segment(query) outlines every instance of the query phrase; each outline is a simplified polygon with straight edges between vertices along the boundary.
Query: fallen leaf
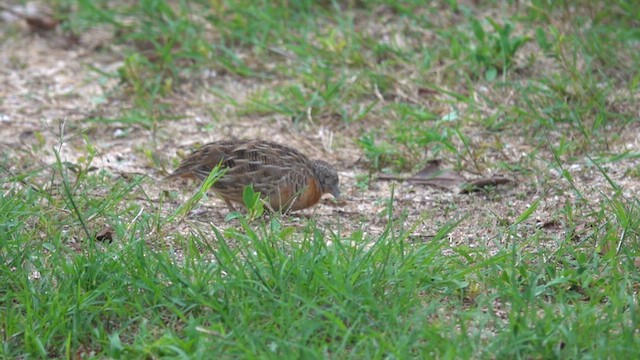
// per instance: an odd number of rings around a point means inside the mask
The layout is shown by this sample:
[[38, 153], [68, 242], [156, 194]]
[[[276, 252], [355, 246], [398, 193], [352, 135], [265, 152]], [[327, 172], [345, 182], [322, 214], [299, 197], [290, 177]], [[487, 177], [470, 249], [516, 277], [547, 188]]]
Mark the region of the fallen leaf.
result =
[[538, 222], [537, 226], [540, 228], [547, 229], [555, 229], [559, 228], [563, 225], [562, 224], [559, 220], [555, 219], [550, 219], [552, 220], [542, 221]]
[[418, 91], [418, 95], [421, 96], [435, 95], [439, 93], [438, 91], [427, 88], [419, 88]]
[[105, 242], [103, 241], [111, 242], [113, 239], [113, 229], [112, 227], [107, 225], [101, 231], [96, 234], [96, 240]]
[[11, 7], [3, 5], [0, 5], [0, 9], [7, 12], [20, 19], [23, 19], [28, 25], [30, 30], [36, 32], [44, 32], [54, 30], [59, 23], [59, 21], [42, 9], [36, 8], [29, 11], [25, 8], [17, 6], [15, 7]]
[[59, 23], [59, 21], [45, 14], [41, 14], [37, 16], [25, 16], [24, 19], [29, 26], [30, 30], [36, 32], [43, 32], [50, 31], [55, 29]]
[[401, 176], [386, 174], [381, 174], [376, 177], [380, 180], [386, 180], [407, 181], [413, 184], [430, 186], [440, 188], [446, 190], [451, 190], [465, 181], [464, 176], [450, 169], [442, 169], [440, 160], [436, 159], [434, 160], [430, 160], [422, 170], [412, 176], [405, 178]]
[[441, 160], [430, 160], [422, 170], [407, 179], [411, 183], [436, 187], [447, 189], [451, 189], [461, 184], [465, 179], [461, 174], [449, 169], [441, 169]]

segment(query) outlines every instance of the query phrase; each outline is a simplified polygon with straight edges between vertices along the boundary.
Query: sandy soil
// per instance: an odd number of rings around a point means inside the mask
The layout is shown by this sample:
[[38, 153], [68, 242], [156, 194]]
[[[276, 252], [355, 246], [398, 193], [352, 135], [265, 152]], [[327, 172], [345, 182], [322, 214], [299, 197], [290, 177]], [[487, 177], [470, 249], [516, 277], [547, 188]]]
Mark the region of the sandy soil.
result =
[[[501, 162], [524, 165], [530, 172], [511, 172], [488, 166], [480, 172], [463, 169], [462, 174], [469, 179], [500, 175], [514, 181], [487, 192], [460, 194], [458, 188], [444, 189], [396, 181], [377, 180], [375, 173], [367, 190], [357, 186], [357, 176], [367, 174], [369, 170], [362, 151], [356, 142], [357, 132], [368, 126], [367, 119], [355, 127], [348, 127], [338, 121], [313, 119], [296, 124], [281, 116], [243, 116], [226, 100], [216, 95], [222, 93], [240, 103], [252, 92], [269, 88], [272, 84], [204, 71], [197, 78], [182, 82], [175, 92], [162, 102], [170, 106], [169, 115], [179, 115], [180, 119], [163, 121], [156, 132], [136, 124], [89, 121], [96, 118], [117, 118], [133, 106], [125, 92], [119, 91], [117, 80], [103, 76], [95, 68], [111, 74], [121, 65], [118, 46], [109, 44], [109, 35], [98, 30], [82, 35], [79, 44], [68, 44], [60, 33], [39, 34], [13, 24], [13, 32], [0, 41], [0, 147], [6, 167], [15, 174], [42, 168], [46, 169], [32, 181], [45, 181], [55, 160], [53, 149], [60, 146], [62, 159], [75, 163], [87, 156], [87, 143], [99, 152], [90, 165], [110, 172], [114, 178], [146, 175], [143, 185], [152, 200], [161, 197], [164, 189], [173, 191], [178, 195], [164, 201], [162, 211], [168, 214], [195, 191], [196, 184], [158, 182], [166, 173], [151, 158], [169, 170], [174, 167], [179, 153], [187, 152], [199, 143], [228, 138], [258, 138], [275, 140], [295, 147], [311, 157], [327, 159], [338, 167], [344, 198], [337, 201], [325, 199], [318, 205], [302, 212], [333, 232], [345, 235], [359, 229], [374, 236], [382, 233], [388, 221], [386, 205], [393, 192], [395, 198], [394, 217], [410, 228], [414, 241], [427, 241], [447, 222], [462, 220], [449, 236], [452, 245], [473, 247], [482, 246], [498, 249], [518, 240], [506, 236], [506, 228], [537, 200], [541, 201], [533, 216], [518, 225], [516, 233], [520, 239], [538, 233], [552, 248], [564, 240], [587, 241], [594, 230], [587, 224], [596, 217], [602, 202], [614, 195], [614, 190], [588, 158], [568, 159], [563, 168], [573, 175], [575, 189], [561, 176], [561, 170], [553, 165], [551, 153], [538, 159], [530, 157], [533, 147], [525, 137], [506, 131], [500, 135], [501, 149], [487, 133], [470, 125], [466, 132], [473, 144], [483, 147], [482, 162], [486, 164]], [[223, 202], [212, 197], [191, 213], [187, 222], [175, 224], [176, 231], [186, 231], [197, 223], [211, 223], [222, 228], [233, 225], [224, 221], [227, 210]], [[626, 175], [640, 164], [638, 160], [631, 158], [603, 165], [611, 179], [624, 189], [623, 194], [630, 199], [636, 197], [640, 188], [639, 178]], [[640, 148], [640, 137], [637, 124], [630, 124], [609, 152], [636, 151]], [[286, 221], [303, 227], [304, 219], [293, 215]], [[500, 90], [483, 88], [509, 101], [509, 94], [497, 94]], [[453, 168], [450, 159], [444, 159], [443, 168]], [[573, 219], [567, 219], [567, 208], [573, 208]], [[156, 204], [147, 204], [147, 209], [154, 209]]]

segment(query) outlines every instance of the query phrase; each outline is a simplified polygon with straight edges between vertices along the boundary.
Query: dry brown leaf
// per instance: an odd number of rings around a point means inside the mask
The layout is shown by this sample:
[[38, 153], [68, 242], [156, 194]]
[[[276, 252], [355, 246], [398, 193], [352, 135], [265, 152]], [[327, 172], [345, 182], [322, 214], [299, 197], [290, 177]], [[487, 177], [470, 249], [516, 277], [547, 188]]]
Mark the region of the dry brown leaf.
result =
[[440, 188], [446, 190], [451, 190], [465, 181], [465, 178], [461, 174], [449, 169], [441, 169], [441, 161], [436, 159], [437, 160], [430, 160], [422, 170], [412, 176], [405, 178], [397, 175], [381, 174], [376, 177], [380, 180], [388, 180], [407, 181], [413, 184], [430, 186]]
[[23, 7], [18, 6], [12, 7], [0, 5], [0, 10], [5, 11], [16, 17], [25, 21], [28, 25], [30, 30], [36, 32], [44, 32], [54, 30], [60, 22], [47, 12], [49, 11], [39, 8], [32, 9], [29, 11]]
[[427, 88], [419, 88], [418, 91], [418, 95], [421, 96], [430, 96], [437, 95], [439, 92], [435, 90]]
[[25, 16], [24, 19], [29, 26], [30, 30], [36, 32], [42, 32], [51, 31], [55, 29], [59, 23], [59, 21], [50, 16], [44, 14], [40, 14], [36, 16]]
[[458, 186], [466, 180], [461, 174], [450, 169], [441, 169], [441, 160], [430, 160], [422, 170], [407, 179], [411, 183], [449, 189], [449, 190]]
[[113, 239], [113, 229], [112, 227], [107, 225], [101, 231], [96, 234], [96, 240], [99, 241], [104, 241], [111, 242]]
[[562, 226], [562, 222], [557, 219], [549, 219], [551, 220], [542, 221], [538, 222], [537, 226], [540, 228], [547, 229], [557, 229], [561, 227]]

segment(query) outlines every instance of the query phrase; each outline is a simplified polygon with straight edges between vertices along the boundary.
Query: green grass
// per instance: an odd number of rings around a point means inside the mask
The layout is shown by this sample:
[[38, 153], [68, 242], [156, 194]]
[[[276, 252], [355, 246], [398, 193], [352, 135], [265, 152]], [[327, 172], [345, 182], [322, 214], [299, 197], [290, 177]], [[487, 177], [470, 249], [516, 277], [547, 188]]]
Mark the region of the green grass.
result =
[[[396, 357], [602, 357], [638, 354], [638, 343], [635, 334], [639, 318], [634, 306], [639, 274], [633, 264], [633, 252], [626, 245], [637, 236], [639, 203], [621, 198], [611, 200], [599, 215], [604, 227], [595, 231], [588, 242], [622, 241], [622, 252], [599, 255], [592, 245], [576, 242], [569, 236], [557, 239], [558, 249], [545, 251], [541, 232], [525, 231], [522, 224], [535, 208], [504, 228], [506, 246], [491, 256], [485, 248], [449, 247], [447, 235], [457, 224], [448, 224], [426, 242], [413, 239], [410, 228], [401, 228], [402, 221], [388, 212], [387, 228], [380, 236], [370, 237], [362, 230], [343, 235], [339, 225], [330, 231], [311, 221], [300, 231], [284, 225], [278, 218], [249, 223], [239, 217], [241, 227], [214, 231], [215, 237], [166, 233], [158, 222], [161, 213], [130, 206], [123, 208], [117, 203], [137, 185], [116, 182], [109, 197], [96, 199], [91, 184], [105, 182], [103, 175], [87, 175], [85, 183], [71, 194], [52, 196], [32, 188], [15, 185], [4, 193], [0, 205], [2, 271], [3, 355], [9, 358], [25, 354], [41, 357], [69, 357], [78, 352], [99, 357], [131, 358], [171, 356], [202, 357]], [[93, 236], [103, 222], [114, 227], [114, 242], [97, 242]], [[92, 237], [85, 236], [79, 219], [83, 218]], [[72, 198], [79, 212], [68, 211]], [[623, 228], [630, 235], [619, 237]]]
[[[119, 113], [85, 119], [76, 128], [91, 126], [130, 128], [151, 129], [155, 146], [173, 135], [169, 123], [189, 118], [172, 107], [180, 97], [183, 84], [198, 84], [203, 71], [214, 71], [222, 78], [258, 85], [240, 102], [211, 85], [221, 102], [208, 108], [218, 120], [217, 107], [229, 106], [237, 116], [259, 121], [273, 116], [290, 118], [294, 126], [336, 125], [338, 142], [356, 144], [367, 164], [355, 170], [359, 191], [366, 192], [376, 172], [412, 172], [431, 158], [441, 158], [458, 170], [478, 176], [504, 172], [531, 189], [516, 195], [487, 190], [472, 207], [458, 196], [423, 210], [412, 221], [391, 193], [376, 200], [384, 205], [381, 214], [364, 214], [356, 226], [340, 214], [293, 222], [275, 215], [264, 217], [255, 193], [246, 192], [249, 216], [233, 213], [219, 228], [186, 215], [206, 198], [203, 190], [176, 211], [169, 194], [153, 195], [146, 190], [155, 180], [139, 176], [122, 177], [94, 167], [100, 135], [87, 131], [79, 160], [67, 163], [48, 148], [41, 132], [32, 146], [0, 157], [0, 352], [3, 358], [392, 358], [637, 358], [640, 350], [638, 310], [640, 205], [637, 194], [618, 183], [612, 176], [626, 172], [637, 181], [639, 151], [622, 148], [621, 139], [638, 128], [637, 90], [640, 83], [639, 18], [634, 2], [506, 1], [473, 2], [371, 1], [109, 1], [55, 0], [50, 2], [63, 30], [81, 33], [99, 25], [111, 30], [115, 47], [101, 50], [120, 56], [122, 66], [111, 73], [96, 70], [98, 76], [120, 80], [104, 101], [125, 104]], [[473, 241], [457, 241], [466, 219], [505, 203], [511, 211], [474, 225], [466, 236]], [[136, 149], [156, 171], [173, 159], [149, 149]], [[594, 194], [571, 167], [580, 164], [604, 185]], [[535, 220], [542, 208], [552, 217], [551, 232]], [[96, 234], [111, 227], [114, 241], [97, 241]], [[485, 229], [499, 235], [487, 240], [474, 232]], [[2, 36], [19, 36], [19, 32], [9, 28]], [[381, 222], [385, 226], [379, 234], [370, 229]], [[609, 167], [626, 166], [612, 175]], [[434, 234], [423, 234], [426, 223]]]

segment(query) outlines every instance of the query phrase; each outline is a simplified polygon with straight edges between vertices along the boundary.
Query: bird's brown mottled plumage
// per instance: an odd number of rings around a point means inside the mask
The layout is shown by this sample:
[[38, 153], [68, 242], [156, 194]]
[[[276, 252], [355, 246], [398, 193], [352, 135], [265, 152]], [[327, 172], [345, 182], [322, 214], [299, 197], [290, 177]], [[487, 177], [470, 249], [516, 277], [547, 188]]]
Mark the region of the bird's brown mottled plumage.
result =
[[212, 190], [225, 200], [228, 206], [233, 209], [231, 202], [243, 203], [242, 195], [244, 187], [252, 184], [255, 191], [259, 192], [274, 211], [294, 211], [310, 207], [317, 203], [323, 194], [330, 193], [336, 198], [340, 196], [338, 175], [331, 165], [321, 160], [311, 160], [295, 149], [273, 142], [258, 140], [238, 140], [236, 141], [218, 141], [206, 144], [186, 157], [179, 166], [167, 179], [182, 177], [204, 180], [219, 162], [227, 172], [213, 185]]

